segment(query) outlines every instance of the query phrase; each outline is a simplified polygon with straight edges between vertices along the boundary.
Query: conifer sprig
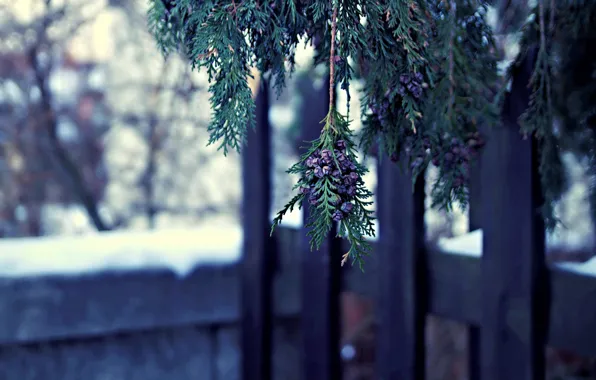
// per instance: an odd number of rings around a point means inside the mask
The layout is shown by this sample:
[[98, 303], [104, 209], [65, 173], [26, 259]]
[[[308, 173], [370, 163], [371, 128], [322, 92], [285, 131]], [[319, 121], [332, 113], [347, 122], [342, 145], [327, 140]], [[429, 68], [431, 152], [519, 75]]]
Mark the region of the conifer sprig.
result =
[[[366, 169], [356, 161], [357, 150], [347, 117], [336, 112], [333, 92], [336, 82], [350, 96], [350, 80], [359, 79], [365, 84], [361, 96], [363, 126], [358, 147], [366, 153], [374, 146], [410, 171], [414, 180], [431, 164], [437, 167], [439, 175], [432, 189], [433, 206], [450, 210], [456, 202], [467, 204], [469, 167], [484, 143], [479, 126], [490, 127], [498, 122], [498, 94], [505, 92], [497, 67], [497, 47], [486, 19], [488, 2], [484, 0], [301, 0], [150, 0], [149, 25], [163, 54], [181, 50], [197, 69], [205, 69], [209, 76], [213, 116], [209, 127], [211, 144], [217, 144], [224, 153], [242, 148], [248, 130], [254, 126], [254, 103], [248, 80], [253, 69], [270, 76], [278, 94], [285, 85], [286, 76], [294, 71], [294, 49], [303, 37], [307, 43], [317, 39], [315, 64], [329, 64], [331, 101], [319, 138], [313, 142], [309, 150], [288, 172], [299, 174], [298, 192], [277, 215], [273, 229], [286, 213], [306, 202], [311, 212], [308, 224], [312, 247], [317, 249], [338, 222], [338, 235], [348, 239], [352, 247], [346, 256], [360, 264], [369, 247], [364, 237], [374, 235], [372, 212], [368, 210], [371, 194], [363, 185], [361, 178]], [[540, 0], [532, 12], [534, 17], [523, 27], [519, 62], [527, 52], [539, 47], [534, 73], [529, 84], [532, 90], [530, 104], [520, 121], [522, 133], [536, 135], [540, 149], [540, 171], [545, 202], [544, 215], [549, 227], [555, 226], [554, 206], [566, 189], [566, 177], [560, 154], [570, 150], [589, 164], [591, 209], [596, 222], [596, 87], [594, 80], [596, 63], [592, 50], [596, 43], [596, 2], [581, 0], [560, 1]]]
[[337, 236], [347, 239], [351, 246], [350, 250], [344, 256], [344, 260], [350, 259], [362, 267], [363, 259], [370, 252], [371, 246], [365, 237], [375, 236], [373, 211], [368, 208], [372, 203], [372, 193], [365, 187], [362, 177], [368, 170], [357, 161], [356, 145], [353, 141], [353, 134], [345, 117], [332, 108], [324, 120], [320, 137], [311, 143], [311, 148], [287, 172], [299, 175], [300, 179], [294, 187], [298, 192], [278, 213], [274, 220], [271, 232], [282, 222], [284, 216], [296, 207], [301, 208], [303, 202], [307, 201], [310, 210], [307, 225], [311, 249], [319, 249], [333, 228], [334, 221], [338, 223]]
[[210, 82], [209, 92], [213, 114], [208, 129], [210, 133], [209, 144], [216, 144], [226, 155], [230, 150], [239, 151], [246, 141], [247, 131], [255, 127], [255, 105], [248, 82], [253, 66], [272, 75], [274, 86], [279, 94], [284, 86], [287, 72], [293, 73], [295, 48], [309, 26], [303, 5], [283, 1], [263, 2], [259, 0], [206, 0], [199, 3], [189, 0], [151, 0], [149, 11], [149, 29], [154, 35], [162, 52], [167, 54], [180, 49], [189, 59], [195, 69], [206, 69]]
[[[544, 203], [542, 209], [547, 229], [552, 230], [558, 223], [553, 206], [560, 198], [566, 186], [566, 180], [563, 174], [564, 170], [561, 158], [557, 151], [557, 140], [554, 134], [554, 112], [552, 100], [552, 78], [553, 68], [551, 62], [551, 48], [550, 37], [553, 31], [554, 13], [554, 8], [550, 9], [551, 21], [548, 31], [546, 25], [544, 0], [539, 0], [538, 8], [539, 48], [536, 59], [535, 69], [530, 80], [532, 91], [528, 109], [520, 118], [521, 132], [527, 135], [535, 135], [540, 142], [540, 149], [541, 153], [539, 169], [542, 186], [545, 188], [544, 194]], [[552, 187], [554, 183], [558, 187]]]
[[311, 250], [319, 248], [332, 229], [334, 222], [338, 223], [337, 235], [347, 239], [351, 246], [350, 250], [343, 256], [342, 265], [350, 258], [362, 268], [363, 257], [369, 253], [371, 248], [365, 236], [375, 236], [373, 212], [366, 207], [371, 205], [372, 193], [366, 189], [362, 177], [368, 170], [358, 163], [353, 134], [349, 126], [349, 120], [335, 110], [335, 65], [338, 60], [335, 52], [338, 24], [337, 19], [339, 6], [337, 0], [333, 4], [331, 24], [329, 63], [329, 111], [324, 121], [320, 137], [312, 143], [308, 152], [301, 157], [300, 161], [289, 169], [288, 173], [299, 174], [300, 179], [295, 187], [299, 192], [277, 215], [273, 222], [272, 231], [280, 224], [285, 214], [296, 206], [301, 207], [301, 203], [307, 198], [310, 212], [307, 224]]

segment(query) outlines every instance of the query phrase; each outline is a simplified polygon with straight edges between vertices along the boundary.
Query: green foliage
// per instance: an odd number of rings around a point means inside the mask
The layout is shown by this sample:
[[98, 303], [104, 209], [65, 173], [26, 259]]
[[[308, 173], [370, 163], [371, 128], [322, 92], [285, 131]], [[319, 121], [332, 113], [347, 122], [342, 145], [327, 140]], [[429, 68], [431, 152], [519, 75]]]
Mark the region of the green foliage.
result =
[[[312, 142], [309, 150], [301, 157], [300, 161], [291, 167], [287, 172], [300, 175], [300, 179], [293, 189], [301, 189], [298, 195], [291, 199], [277, 215], [273, 222], [272, 231], [280, 224], [285, 214], [292, 211], [295, 206], [301, 207], [303, 201], [308, 200], [311, 206], [307, 228], [310, 228], [311, 249], [318, 249], [326, 238], [333, 227], [333, 221], [339, 222], [337, 236], [345, 238], [351, 243], [351, 248], [345, 257], [350, 258], [362, 267], [363, 259], [370, 251], [370, 243], [364, 238], [375, 235], [373, 212], [366, 207], [372, 204], [372, 193], [365, 187], [361, 177], [368, 171], [365, 167], [358, 163], [352, 132], [349, 127], [349, 121], [332, 108], [329, 113], [323, 121], [324, 125], [320, 137]], [[315, 156], [319, 158], [325, 149], [329, 152], [329, 167], [338, 169], [336, 174], [330, 168], [329, 173], [318, 176], [315, 169], [323, 167], [324, 163], [316, 164], [309, 162]], [[346, 191], [344, 182], [347, 172], [355, 173], [353, 184], [353, 193]], [[347, 203], [352, 205], [350, 211], [345, 213], [338, 213], [339, 207]], [[343, 151], [337, 148], [341, 141], [346, 146]]]
[[[484, 143], [480, 127], [498, 124], [500, 94], [505, 90], [497, 69], [499, 49], [486, 19], [487, 2], [483, 0], [204, 0], [150, 0], [149, 27], [164, 54], [177, 50], [185, 53], [196, 69], [205, 69], [209, 75], [213, 117], [209, 127], [211, 144], [218, 144], [225, 154], [231, 149], [239, 150], [245, 142], [248, 128], [254, 127], [254, 103], [248, 80], [253, 67], [270, 76], [277, 90], [282, 91], [287, 76], [293, 74], [295, 49], [301, 40], [316, 45], [315, 64], [329, 65], [331, 86], [338, 84], [351, 98], [350, 81], [358, 79], [365, 83], [361, 96], [363, 129], [357, 139], [351, 131], [348, 117], [337, 112], [332, 101], [319, 138], [312, 142], [311, 148], [288, 172], [299, 175], [298, 192], [278, 214], [273, 227], [279, 224], [286, 213], [304, 203], [309, 204], [311, 248], [318, 248], [338, 221], [337, 234], [349, 240], [352, 245], [347, 257], [360, 264], [370, 248], [365, 237], [374, 235], [373, 214], [368, 208], [372, 194], [366, 190], [360, 176], [367, 170], [356, 161], [357, 148], [367, 153], [373, 144], [409, 171], [414, 179], [432, 164], [439, 168], [439, 176], [432, 190], [433, 205], [450, 210], [456, 202], [465, 207], [468, 200], [467, 185], [470, 165]], [[588, 161], [594, 185], [591, 194], [593, 214], [596, 221], [596, 155], [593, 132], [596, 126], [596, 65], [590, 49], [596, 44], [596, 2], [585, 0], [539, 1], [531, 18], [522, 29], [522, 46], [518, 62], [529, 51], [538, 51], [534, 73], [529, 84], [532, 90], [531, 102], [521, 120], [522, 133], [535, 135], [540, 143], [540, 171], [545, 201], [543, 210], [549, 229], [557, 223], [553, 207], [566, 189], [566, 176], [560, 156], [563, 151], [573, 151]], [[523, 15], [502, 19], [501, 31], [514, 29]]]
[[[522, 44], [522, 51], [528, 51], [534, 48], [538, 49], [534, 73], [530, 83], [532, 91], [529, 107], [520, 120], [523, 133], [535, 135], [539, 141], [540, 155], [540, 163], [539, 167], [544, 198], [543, 212], [547, 228], [551, 230], [557, 225], [558, 221], [553, 207], [567, 189], [568, 181], [565, 169], [561, 159], [562, 152], [572, 152], [592, 168], [596, 155], [593, 131], [596, 126], [596, 86], [594, 82], [596, 71], [596, 58], [590, 50], [596, 43], [596, 31], [592, 26], [596, 20], [596, 6], [594, 2], [586, 2], [582, 0], [571, 0], [562, 2], [551, 2], [541, 1], [533, 12], [531, 21], [525, 26]], [[596, 221], [596, 185], [590, 188], [589, 200], [592, 208], [592, 219]], [[591, 168], [588, 173], [595, 184], [596, 178]], [[517, 61], [524, 59], [522, 54]]]
[[[464, 207], [469, 199], [466, 187], [470, 165], [482, 139], [478, 135], [478, 125], [489, 125], [497, 120], [498, 113], [493, 101], [498, 79], [492, 32], [485, 22], [486, 7], [481, 1], [418, 1], [408, 7], [395, 7], [401, 2], [392, 2], [391, 17], [384, 27], [377, 27], [377, 33], [387, 36], [381, 40], [370, 33], [368, 45], [379, 49], [372, 54], [381, 58], [361, 57], [367, 66], [362, 71], [367, 85], [362, 103], [365, 117], [361, 141], [364, 151], [377, 141], [386, 153], [397, 158], [406, 150], [408, 162], [402, 163], [411, 170], [413, 177], [424, 173], [430, 162], [439, 167], [439, 176], [432, 189], [433, 205], [450, 210], [456, 200]], [[418, 74], [422, 77], [422, 94], [418, 98], [410, 91], [402, 90], [410, 85], [402, 83], [402, 78]], [[406, 30], [410, 31], [407, 38], [403, 37]]]
[[148, 26], [149, 30], [155, 38], [159, 49], [165, 55], [169, 54], [178, 48], [180, 41], [181, 32], [184, 27], [182, 23], [183, 18], [180, 12], [181, 8], [168, 9], [163, 1], [151, 1], [149, 9]]
[[273, 76], [275, 86], [279, 92], [284, 87], [288, 62], [290, 73], [294, 66], [294, 52], [300, 36], [304, 35], [307, 24], [305, 13], [292, 1], [279, 1], [261, 5], [257, 0], [228, 1], [214, 0], [202, 1], [199, 6], [195, 1], [187, 0], [170, 1], [164, 0], [151, 0], [149, 12], [149, 27], [155, 36], [161, 50], [165, 53], [180, 49], [187, 55], [195, 69], [205, 68], [209, 76], [211, 103], [214, 113], [209, 127], [210, 137], [209, 144], [217, 143], [226, 155], [230, 149], [239, 150], [246, 140], [247, 129], [255, 126], [254, 111], [255, 105], [248, 82], [251, 66]]

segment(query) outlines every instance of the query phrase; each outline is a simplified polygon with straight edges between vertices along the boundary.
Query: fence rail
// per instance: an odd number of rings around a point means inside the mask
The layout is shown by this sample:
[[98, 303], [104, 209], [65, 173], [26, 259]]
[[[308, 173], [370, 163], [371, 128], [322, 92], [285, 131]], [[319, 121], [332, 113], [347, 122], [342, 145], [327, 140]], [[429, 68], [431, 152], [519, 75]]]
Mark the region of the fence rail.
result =
[[[514, 70], [511, 90], [505, 97], [501, 126], [491, 130], [472, 184], [472, 228], [483, 228], [482, 256], [474, 257], [446, 253], [424, 243], [424, 187], [421, 180], [413, 192], [408, 173], [403, 173], [385, 159], [379, 166], [377, 203], [379, 223], [379, 238], [364, 275], [354, 268], [338, 272], [338, 258], [347, 247], [338, 247], [332, 239], [317, 252], [306, 252], [302, 244], [293, 248], [302, 259], [301, 276], [302, 361], [305, 380], [341, 380], [339, 349], [339, 294], [342, 289], [356, 289], [373, 295], [377, 305], [377, 377], [384, 380], [418, 380], [424, 378], [425, 349], [424, 324], [426, 314], [435, 314], [469, 324], [471, 328], [469, 369], [473, 380], [543, 380], [545, 369], [545, 345], [571, 349], [581, 354], [596, 355], [596, 275], [573, 272], [546, 264], [544, 225], [539, 213], [540, 191], [537, 171], [535, 142], [520, 135], [517, 120], [528, 104], [527, 82], [532, 72], [534, 54], [529, 53], [527, 60]], [[325, 112], [327, 88], [318, 91], [303, 85], [303, 136], [314, 137]], [[257, 376], [257, 372], [245, 372], [245, 380], [269, 380]], [[257, 349], [258, 345], [247, 342], [243, 348], [245, 353]], [[305, 231], [299, 231], [300, 240], [303, 245]], [[265, 319], [258, 322], [265, 326]]]
[[[215, 265], [200, 265], [184, 278], [171, 270], [133, 270], [90, 273], [83, 275], [25, 276], [18, 278], [0, 278], [0, 379], [15, 380], [98, 380], [102, 379], [151, 380], [176, 379], [236, 380], [242, 378], [240, 371], [242, 354], [239, 343], [241, 332], [241, 266], [237, 263], [224, 263]], [[272, 378], [282, 380], [300, 380], [298, 347], [299, 341], [297, 317], [299, 313], [298, 293], [295, 284], [297, 269], [279, 278], [274, 285], [276, 294], [274, 301], [276, 307], [270, 328], [272, 350], [276, 352], [269, 360]], [[282, 231], [279, 244], [284, 244], [284, 236], [289, 236]]]
[[[476, 256], [447, 252], [424, 242], [424, 184], [421, 179], [412, 190], [411, 178], [386, 159], [378, 164], [379, 237], [367, 262], [365, 274], [357, 268], [339, 266], [340, 257], [349, 247], [331, 236], [318, 252], [309, 252], [304, 229], [281, 228], [270, 238], [271, 161], [268, 88], [263, 87], [257, 96], [257, 126], [243, 154], [243, 261], [216, 266], [204, 265], [182, 279], [167, 271], [134, 271], [71, 277], [0, 278], [0, 378], [77, 380], [105, 378], [108, 367], [114, 378], [153, 380], [201, 378], [219, 380], [237, 379], [250, 380], [341, 380], [340, 339], [340, 291], [347, 290], [371, 296], [376, 301], [377, 377], [384, 380], [421, 380], [425, 374], [425, 315], [432, 314], [463, 322], [473, 328], [472, 380], [543, 380], [545, 345], [569, 349], [581, 354], [596, 356], [596, 271], [575, 271], [561, 265], [545, 264], [544, 229], [536, 207], [540, 204], [534, 141], [520, 137], [517, 119], [527, 102], [526, 82], [532, 65], [520, 66], [505, 101], [502, 127], [491, 130], [476, 183], [481, 190], [482, 205], [473, 199], [474, 224], [483, 229], [483, 239]], [[314, 88], [310, 82], [302, 82], [303, 139], [315, 139], [328, 104], [328, 87]]]

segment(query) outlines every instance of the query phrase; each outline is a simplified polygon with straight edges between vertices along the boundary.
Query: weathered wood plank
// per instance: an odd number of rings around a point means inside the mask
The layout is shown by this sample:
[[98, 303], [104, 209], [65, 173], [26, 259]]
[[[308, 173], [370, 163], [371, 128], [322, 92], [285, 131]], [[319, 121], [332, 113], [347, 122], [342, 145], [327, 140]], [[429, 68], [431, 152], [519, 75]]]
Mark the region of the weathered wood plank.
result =
[[[278, 380], [301, 380], [300, 357], [300, 324], [298, 318], [280, 318], [275, 320], [273, 335], [273, 354], [272, 358], [273, 368], [273, 379]], [[213, 351], [216, 358], [213, 372], [216, 374], [213, 380], [240, 380], [240, 372], [241, 350], [239, 343], [239, 330], [237, 326], [231, 325], [220, 327], [215, 329], [215, 342]]]
[[[553, 347], [564, 348], [585, 356], [596, 356], [596, 301], [596, 275], [577, 273], [551, 265], [547, 277], [550, 284], [545, 287], [553, 290], [550, 307], [548, 326], [548, 344]], [[428, 253], [426, 257], [428, 268], [427, 284], [429, 300], [429, 313], [479, 327], [482, 320], [482, 304], [483, 296], [482, 285], [483, 277], [480, 258], [464, 255], [442, 253], [436, 247], [428, 246]], [[344, 267], [344, 288], [348, 291], [353, 291], [368, 297], [377, 298], [378, 287], [371, 286], [380, 276], [379, 267], [381, 263], [378, 253], [378, 244], [375, 244], [372, 255], [366, 260], [366, 272], [362, 273], [359, 269], [348, 266]], [[507, 327], [513, 331], [522, 329], [524, 321], [513, 319], [507, 321]], [[523, 252], [516, 250], [517, 255]]]
[[[306, 229], [302, 229], [302, 274], [300, 291], [302, 308], [301, 312], [302, 322], [303, 344], [302, 350], [303, 360], [303, 379], [308, 380], [340, 380], [342, 376], [340, 354], [340, 299], [339, 295], [341, 288], [341, 254], [338, 240], [333, 238], [333, 231], [319, 250], [314, 252], [310, 251]], [[310, 141], [319, 137], [321, 127], [320, 122], [327, 115], [329, 100], [329, 89], [328, 80], [324, 81], [325, 85], [318, 90], [313, 87], [312, 81], [305, 79], [298, 84], [303, 99], [302, 110], [302, 141]], [[305, 222], [308, 217], [308, 204], [303, 206]]]
[[284, 319], [276, 319], [274, 335], [274, 348], [273, 361], [274, 363], [273, 372], [275, 380], [301, 380], [303, 371], [301, 367], [300, 353], [301, 333], [301, 324], [299, 318]]
[[242, 349], [242, 380], [270, 380], [272, 375], [272, 299], [273, 269], [275, 254], [270, 233], [271, 165], [270, 129], [268, 117], [269, 113], [269, 90], [267, 81], [263, 81], [256, 97], [256, 131], [249, 131], [247, 146], [243, 147], [242, 171], [243, 195], [242, 220], [244, 240], [241, 277], [242, 319], [241, 345]]
[[[572, 272], [552, 264], [549, 269], [547, 288], [552, 289], [548, 326], [548, 344], [553, 347], [564, 348], [585, 356], [596, 356], [596, 275]], [[428, 265], [428, 277], [429, 313], [442, 317], [477, 326], [482, 323], [483, 277], [480, 258], [442, 252], [429, 245], [426, 258]], [[378, 290], [370, 285], [379, 277], [379, 264], [378, 246], [376, 243], [373, 252], [366, 262], [366, 273], [348, 266], [344, 267], [345, 289], [369, 297], [376, 298]], [[517, 319], [507, 320], [508, 329], [515, 331], [522, 329], [525, 322]]]
[[596, 357], [596, 277], [581, 275], [557, 268], [553, 268], [550, 272], [550, 288], [552, 292], [548, 333], [548, 342], [550, 346], [571, 350], [587, 357]]
[[[481, 162], [480, 157], [476, 157], [471, 164], [469, 188], [468, 227], [470, 232], [475, 230], [481, 228], [482, 212], [482, 199]], [[480, 349], [481, 331], [477, 326], [470, 325], [467, 329], [467, 341], [468, 361], [467, 365], [468, 369], [468, 379], [480, 379]], [[483, 130], [483, 134], [487, 132]]]
[[[548, 342], [550, 346], [571, 350], [586, 356], [596, 356], [596, 310], [596, 277], [576, 273], [551, 265], [548, 276], [550, 285], [545, 286], [553, 290], [549, 311], [544, 312], [551, 316], [548, 322]], [[478, 326], [482, 323], [482, 304], [483, 294], [481, 284], [484, 280], [480, 259], [473, 257], [435, 252], [428, 255], [430, 278], [430, 290], [431, 296], [430, 313]], [[523, 320], [513, 318], [506, 321], [506, 328], [516, 333], [523, 330], [527, 322]], [[516, 251], [519, 255], [523, 251]]]
[[[69, 338], [83, 338], [172, 326], [223, 324], [237, 322], [240, 317], [240, 268], [238, 264], [199, 266], [186, 277], [180, 278], [168, 270], [145, 270], [118, 272], [101, 272], [79, 276], [28, 277], [19, 279], [0, 278], [0, 345]], [[300, 305], [298, 282], [299, 274], [298, 233], [281, 227], [275, 234], [275, 241], [284, 263], [284, 270], [273, 284], [275, 315], [280, 316], [294, 316], [298, 314]]]
[[377, 253], [378, 259], [377, 276], [379, 287], [377, 301], [377, 314], [379, 323], [377, 336], [378, 342], [376, 354], [379, 378], [386, 380], [416, 380], [425, 378], [425, 345], [426, 287], [424, 255], [424, 182], [422, 178], [417, 182], [413, 194], [410, 175], [402, 172], [398, 166], [385, 157], [379, 163], [378, 194], [379, 241]]
[[[170, 271], [148, 271], [117, 273], [99, 273], [95, 275], [62, 278], [55, 277], [0, 280], [0, 345], [56, 340], [69, 338], [76, 339], [178, 326], [224, 324], [235, 323], [240, 317], [239, 275], [237, 266], [198, 268], [186, 278], [179, 279]], [[549, 275], [552, 292], [549, 327], [549, 345], [571, 350], [586, 356], [596, 356], [596, 301], [596, 276], [575, 273], [553, 266]], [[479, 259], [474, 257], [436, 252], [431, 248], [427, 257], [428, 267], [429, 313], [479, 326], [482, 314], [481, 264]], [[275, 283], [275, 313], [277, 317], [299, 316], [300, 301], [298, 290], [301, 254], [297, 249], [300, 243], [300, 232], [283, 228], [276, 233], [283, 261], [282, 271]], [[344, 267], [345, 288], [375, 298], [378, 290], [374, 285], [378, 275], [378, 257], [375, 243], [374, 252], [366, 261], [366, 272], [362, 273], [358, 268]], [[511, 330], [518, 331], [519, 320], [508, 321]]]
[[[540, 190], [535, 147], [532, 138], [523, 140], [520, 134], [518, 119], [527, 107], [529, 96], [528, 84], [533, 68], [534, 59], [531, 54], [514, 74], [510, 92], [506, 95], [502, 115], [502, 126], [493, 128], [484, 151], [483, 164], [483, 254], [482, 258], [483, 272], [483, 307], [481, 353], [481, 372], [483, 380], [532, 380], [545, 379], [545, 350], [548, 310], [545, 299], [548, 295], [548, 288], [544, 278], [546, 271], [544, 239], [544, 225], [539, 213], [540, 201]], [[515, 320], [519, 329], [511, 330], [510, 323]]]
[[216, 331], [215, 348], [214, 352], [215, 354], [215, 375], [214, 380], [241, 380], [241, 359], [243, 354], [242, 350], [242, 346], [238, 344], [241, 333], [240, 332], [238, 326], [232, 326], [218, 327]]
[[239, 273], [237, 265], [223, 266], [207, 266], [198, 268], [185, 278], [177, 278], [173, 272], [160, 270], [114, 273], [98, 273], [94, 275], [63, 277], [33, 277], [18, 279], [0, 279], [0, 318], [3, 322], [0, 326], [0, 345], [19, 342], [31, 342], [56, 339], [99, 336], [117, 332], [135, 331], [170, 326], [197, 324], [209, 324], [215, 321], [237, 320], [239, 316]]
[[154, 380], [173, 379], [177, 380], [214, 379], [211, 364], [215, 359], [209, 340], [207, 329], [184, 327], [184, 328], [148, 331], [141, 333], [116, 335], [93, 339], [56, 341], [47, 343], [0, 347], [0, 379], [35, 380]]

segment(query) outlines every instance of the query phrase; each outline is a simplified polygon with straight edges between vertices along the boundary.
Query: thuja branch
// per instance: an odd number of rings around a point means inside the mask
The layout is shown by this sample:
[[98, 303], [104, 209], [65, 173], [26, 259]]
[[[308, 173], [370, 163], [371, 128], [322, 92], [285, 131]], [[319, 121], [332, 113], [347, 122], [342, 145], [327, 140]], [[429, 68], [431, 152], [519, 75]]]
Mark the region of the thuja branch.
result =
[[[530, 81], [532, 91], [528, 108], [519, 120], [524, 134], [533, 135], [538, 139], [540, 150], [540, 161], [539, 170], [545, 203], [541, 206], [547, 229], [552, 230], [558, 223], [554, 209], [555, 203], [561, 198], [566, 182], [564, 175], [563, 165], [557, 147], [558, 142], [553, 130], [554, 116], [551, 81], [552, 75], [551, 48], [552, 26], [549, 25], [548, 35], [547, 30], [544, 0], [540, 0], [538, 4], [538, 51], [535, 68]], [[550, 9], [550, 13], [554, 15], [554, 9]]]
[[[373, 146], [410, 169], [413, 177], [423, 174], [430, 163], [438, 168], [438, 175], [432, 189], [432, 205], [450, 210], [457, 204], [465, 205], [468, 197], [469, 166], [484, 143], [478, 125], [492, 126], [498, 122], [499, 111], [496, 96], [500, 82], [493, 32], [486, 19], [486, 0], [206, 0], [199, 2], [192, 0], [150, 0], [149, 25], [163, 53], [180, 50], [189, 57], [194, 67], [205, 69], [209, 76], [213, 117], [209, 127], [211, 143], [217, 143], [224, 152], [242, 147], [248, 130], [254, 125], [254, 104], [248, 78], [253, 68], [270, 77], [279, 93], [284, 86], [286, 74], [294, 71], [294, 55], [299, 41], [311, 42], [316, 36], [321, 42], [315, 49], [315, 64], [329, 64], [330, 83], [329, 110], [319, 137], [289, 171], [299, 175], [297, 193], [279, 213], [274, 222], [274, 229], [288, 211], [305, 203], [311, 212], [308, 226], [312, 249], [317, 248], [334, 228], [352, 244], [347, 256], [360, 263], [369, 246], [364, 237], [374, 234], [372, 212], [368, 209], [370, 194], [363, 185], [362, 176], [366, 169], [358, 163], [354, 139], [347, 117], [335, 110], [335, 85], [339, 83], [350, 99], [349, 85], [354, 76], [363, 82], [361, 147], [366, 153]], [[541, 151], [540, 168], [547, 221], [552, 220], [553, 206], [565, 189], [565, 177], [560, 155], [565, 148], [592, 163], [596, 163], [596, 88], [593, 84], [593, 69], [596, 65], [591, 49], [595, 44], [596, 2], [540, 0], [533, 11], [535, 17], [524, 26], [518, 63], [532, 46], [540, 46], [531, 82], [532, 98], [521, 122], [523, 132], [537, 136]], [[589, 189], [596, 221], [596, 185]], [[559, 120], [556, 134], [552, 125]], [[595, 169], [590, 172], [596, 184]]]
[[329, 87], [329, 110], [333, 109], [335, 101], [335, 57], [336, 59], [335, 50], [335, 46], [337, 30], [337, 17], [338, 9], [337, 0], [334, 0], [333, 12], [332, 14], [331, 37], [330, 51], [329, 68], [330, 72]]
[[338, 2], [334, 0], [331, 24], [329, 71], [329, 109], [319, 138], [313, 142], [308, 152], [287, 172], [299, 174], [300, 179], [295, 187], [299, 192], [278, 214], [273, 223], [272, 232], [282, 220], [284, 215], [296, 206], [301, 207], [302, 203], [307, 199], [309, 210], [309, 219], [306, 227], [310, 229], [308, 235], [311, 240], [311, 249], [319, 249], [336, 222], [339, 236], [347, 239], [351, 245], [350, 249], [342, 258], [342, 265], [350, 258], [362, 268], [363, 257], [369, 253], [371, 247], [365, 236], [374, 236], [374, 218], [371, 211], [367, 208], [371, 203], [372, 193], [367, 190], [361, 177], [368, 170], [358, 163], [356, 150], [348, 120], [336, 111], [334, 101], [337, 26]]
[[457, 8], [455, 0], [450, 0], [450, 7], [449, 11], [451, 16], [452, 22], [449, 39], [449, 52], [448, 65], [449, 63], [448, 72], [449, 88], [448, 111], [448, 118], [451, 119], [452, 115], [454, 100], [454, 89], [455, 85], [454, 72], [454, 45], [456, 29], [457, 21]]
[[366, 237], [375, 235], [373, 212], [367, 208], [371, 205], [372, 193], [366, 189], [362, 177], [368, 170], [358, 162], [356, 150], [348, 120], [342, 115], [332, 108], [324, 120], [325, 125], [319, 138], [313, 142], [307, 153], [303, 155], [299, 161], [289, 169], [288, 173], [298, 174], [300, 178], [294, 189], [299, 191], [278, 213], [273, 223], [272, 232], [281, 222], [285, 214], [295, 207], [301, 208], [303, 201], [307, 203], [310, 211], [307, 226], [312, 249], [318, 249], [333, 228], [334, 221], [338, 223], [338, 236], [348, 239], [351, 247], [344, 259], [351, 258], [353, 262], [362, 266], [364, 256], [370, 252], [371, 247]]

